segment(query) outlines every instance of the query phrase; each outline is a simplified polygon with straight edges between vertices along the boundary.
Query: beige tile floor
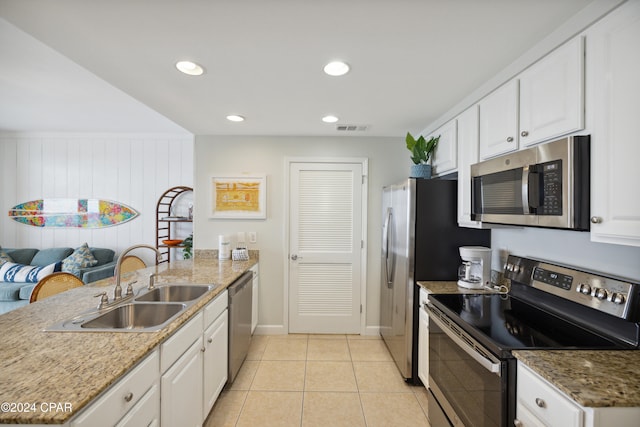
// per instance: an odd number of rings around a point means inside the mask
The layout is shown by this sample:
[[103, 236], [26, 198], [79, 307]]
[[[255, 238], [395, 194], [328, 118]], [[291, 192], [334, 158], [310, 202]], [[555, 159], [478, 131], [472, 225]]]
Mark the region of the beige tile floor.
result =
[[233, 384], [225, 388], [205, 422], [205, 427], [231, 426], [268, 427], [302, 426], [307, 427], [321, 426], [326, 427], [428, 426], [426, 388], [410, 386], [404, 382], [382, 340], [376, 337], [364, 337], [352, 335], [306, 335], [254, 336], [248, 356]]

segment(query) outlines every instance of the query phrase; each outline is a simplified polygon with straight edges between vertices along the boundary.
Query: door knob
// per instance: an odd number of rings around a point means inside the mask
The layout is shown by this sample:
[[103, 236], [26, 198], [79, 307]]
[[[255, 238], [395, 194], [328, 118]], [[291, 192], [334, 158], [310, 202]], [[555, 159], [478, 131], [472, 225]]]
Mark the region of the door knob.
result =
[[594, 216], [590, 218], [592, 224], [598, 224], [602, 222], [602, 218], [597, 216]]
[[295, 255], [291, 255], [291, 260], [295, 260], [294, 261], [298, 259], [298, 256], [294, 254]]

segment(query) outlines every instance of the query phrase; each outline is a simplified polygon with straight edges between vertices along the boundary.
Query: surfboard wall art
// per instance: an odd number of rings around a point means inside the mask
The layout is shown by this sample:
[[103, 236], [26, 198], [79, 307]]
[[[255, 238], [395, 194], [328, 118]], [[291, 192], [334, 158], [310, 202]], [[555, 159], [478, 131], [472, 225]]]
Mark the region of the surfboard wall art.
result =
[[18, 204], [8, 211], [8, 216], [17, 222], [31, 226], [42, 227], [94, 228], [100, 228], [123, 224], [137, 217], [139, 213], [132, 208], [123, 204], [111, 201], [99, 199], [40, 199]]

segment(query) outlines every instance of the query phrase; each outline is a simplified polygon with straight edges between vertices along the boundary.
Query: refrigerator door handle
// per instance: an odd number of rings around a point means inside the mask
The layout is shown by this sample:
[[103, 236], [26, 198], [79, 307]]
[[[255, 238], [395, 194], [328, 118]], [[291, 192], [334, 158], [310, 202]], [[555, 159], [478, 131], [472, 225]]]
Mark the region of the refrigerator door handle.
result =
[[386, 229], [384, 246], [385, 256], [385, 261], [386, 285], [390, 290], [393, 286], [393, 279], [395, 272], [395, 255], [391, 250], [391, 240], [393, 235], [391, 230], [392, 222], [392, 208], [387, 208], [387, 215], [385, 221], [385, 231]]

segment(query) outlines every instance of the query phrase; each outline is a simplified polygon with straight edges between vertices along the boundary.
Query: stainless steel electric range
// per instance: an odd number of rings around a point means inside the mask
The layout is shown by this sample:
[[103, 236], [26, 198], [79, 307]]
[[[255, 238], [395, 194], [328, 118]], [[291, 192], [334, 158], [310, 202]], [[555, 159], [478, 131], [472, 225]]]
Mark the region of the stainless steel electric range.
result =
[[638, 318], [640, 284], [536, 260], [513, 256], [509, 256], [505, 269], [505, 277], [511, 280], [510, 292], [503, 294], [430, 294], [427, 305], [429, 316], [429, 413], [432, 426], [512, 426], [515, 417], [516, 361], [510, 351], [522, 349], [638, 349], [640, 333]]

